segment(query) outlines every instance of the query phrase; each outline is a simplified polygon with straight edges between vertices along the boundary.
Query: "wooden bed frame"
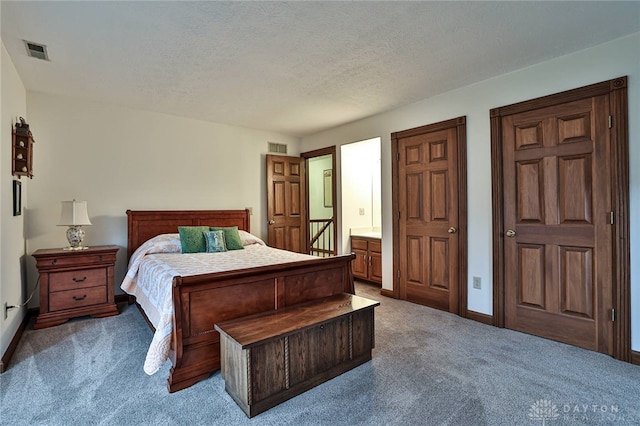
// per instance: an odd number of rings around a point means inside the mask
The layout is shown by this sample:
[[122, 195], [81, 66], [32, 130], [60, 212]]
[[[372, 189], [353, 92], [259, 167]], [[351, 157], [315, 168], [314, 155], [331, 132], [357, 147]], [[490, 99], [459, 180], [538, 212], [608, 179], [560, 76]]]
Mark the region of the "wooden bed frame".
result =
[[[174, 313], [172, 343], [170, 354], [172, 365], [168, 380], [169, 393], [189, 387], [220, 368], [220, 335], [213, 327], [216, 323], [257, 313], [280, 309], [287, 306], [344, 292], [354, 294], [354, 287], [351, 269], [351, 262], [354, 256], [350, 254], [340, 256], [231, 271], [173, 278], [173, 295]], [[177, 233], [177, 226], [235, 226], [246, 231], [250, 230], [249, 210], [133, 211], [127, 209], [128, 223], [128, 259], [139, 246], [150, 238], [163, 233]]]

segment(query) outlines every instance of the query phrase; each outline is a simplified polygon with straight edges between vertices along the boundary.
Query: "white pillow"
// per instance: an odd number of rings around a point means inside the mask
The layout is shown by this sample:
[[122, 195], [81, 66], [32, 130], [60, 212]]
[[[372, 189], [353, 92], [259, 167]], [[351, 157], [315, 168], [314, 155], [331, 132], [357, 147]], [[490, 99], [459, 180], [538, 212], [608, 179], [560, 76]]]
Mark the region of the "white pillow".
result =
[[258, 237], [248, 232], [242, 230], [238, 230], [239, 235], [243, 246], [245, 246], [253, 244], [266, 245], [263, 240], [262, 240]]

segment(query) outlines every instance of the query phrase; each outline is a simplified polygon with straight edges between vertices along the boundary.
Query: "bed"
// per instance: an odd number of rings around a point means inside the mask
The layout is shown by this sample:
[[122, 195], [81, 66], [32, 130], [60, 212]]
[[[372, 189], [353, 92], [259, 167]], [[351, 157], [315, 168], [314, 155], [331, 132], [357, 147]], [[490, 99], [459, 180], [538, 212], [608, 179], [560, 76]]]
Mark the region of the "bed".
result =
[[[214, 330], [214, 323], [280, 308], [340, 293], [354, 293], [354, 287], [351, 266], [353, 255], [344, 255], [326, 258], [319, 258], [288, 252], [282, 254], [285, 262], [214, 272], [204, 272], [200, 269], [174, 276], [171, 280], [170, 299], [171, 316], [166, 338], [169, 342], [167, 355], [172, 365], [168, 379], [169, 393], [186, 388], [203, 379], [220, 368], [219, 333]], [[156, 238], [164, 238], [166, 234], [176, 234], [178, 226], [238, 227], [243, 232], [243, 244], [250, 231], [249, 210], [128, 211], [128, 235], [127, 260], [137, 251], [143, 253], [146, 241]], [[151, 320], [152, 315], [148, 315], [140, 302], [138, 306], [154, 330], [154, 341], [159, 336], [158, 319]], [[263, 252], [266, 247], [251, 247], [247, 253], [253, 250]], [[157, 259], [167, 255], [151, 256]]]

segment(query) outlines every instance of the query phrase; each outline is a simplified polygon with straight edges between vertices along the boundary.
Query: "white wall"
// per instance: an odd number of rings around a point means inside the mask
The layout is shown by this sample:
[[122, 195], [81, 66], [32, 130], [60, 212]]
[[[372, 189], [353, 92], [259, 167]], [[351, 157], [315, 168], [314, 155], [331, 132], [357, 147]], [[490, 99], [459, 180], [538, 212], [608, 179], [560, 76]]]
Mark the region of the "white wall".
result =
[[[640, 271], [635, 267], [640, 251], [640, 210], [640, 119], [640, 52], [640, 33], [633, 35], [465, 87], [436, 96], [393, 111], [364, 119], [353, 123], [303, 138], [301, 150], [308, 151], [331, 145], [340, 145], [377, 136], [382, 137], [382, 176], [383, 288], [392, 289], [392, 210], [390, 133], [462, 116], [467, 116], [468, 209], [468, 242], [469, 246], [468, 271], [468, 310], [492, 315], [492, 245], [490, 129], [489, 114], [490, 109], [627, 75], [629, 79], [630, 206], [631, 228], [631, 267], [632, 315], [632, 348], [640, 351]], [[471, 276], [482, 277], [483, 288], [479, 290], [471, 288]]]
[[[28, 254], [40, 248], [62, 247], [66, 245], [65, 228], [56, 226], [60, 216], [60, 201], [74, 199], [87, 201], [89, 216], [93, 225], [86, 228], [85, 245], [115, 244], [121, 247], [116, 266], [116, 292], [121, 292], [119, 288], [126, 266], [127, 224], [125, 210], [130, 209], [241, 209], [252, 206], [251, 232], [266, 239], [266, 213], [265, 158], [268, 141], [288, 144], [291, 155], [299, 154], [298, 139], [278, 134], [159, 114], [40, 93], [27, 92], [28, 109], [37, 141], [34, 152], [34, 178], [30, 186], [30, 202], [26, 214]], [[32, 258], [29, 263], [29, 289], [36, 283], [35, 263]]]
[[342, 214], [341, 219], [342, 233], [345, 237], [340, 246], [343, 253], [349, 252], [350, 248], [349, 236], [351, 228], [381, 228], [381, 212], [380, 151], [380, 137], [342, 145], [340, 150]]
[[331, 155], [321, 156], [308, 159], [309, 191], [309, 219], [327, 219], [333, 216], [333, 207], [325, 207], [324, 200], [324, 170], [332, 170], [333, 166], [333, 159]]
[[[0, 39], [1, 50], [0, 55], [0, 96], [1, 100], [0, 117], [0, 273], [0, 356], [4, 355], [26, 312], [26, 308], [16, 309], [9, 311], [7, 319], [4, 319], [4, 304], [15, 305], [23, 303], [26, 299], [26, 291], [23, 281], [22, 275], [25, 253], [24, 224], [24, 215], [18, 216], [13, 216], [13, 180], [17, 178], [11, 176], [11, 150], [12, 138], [10, 130], [20, 116], [24, 117], [28, 123], [32, 122], [27, 115], [25, 88], [3, 44]], [[21, 177], [23, 195], [23, 209], [27, 207], [27, 189], [30, 183], [27, 178]]]

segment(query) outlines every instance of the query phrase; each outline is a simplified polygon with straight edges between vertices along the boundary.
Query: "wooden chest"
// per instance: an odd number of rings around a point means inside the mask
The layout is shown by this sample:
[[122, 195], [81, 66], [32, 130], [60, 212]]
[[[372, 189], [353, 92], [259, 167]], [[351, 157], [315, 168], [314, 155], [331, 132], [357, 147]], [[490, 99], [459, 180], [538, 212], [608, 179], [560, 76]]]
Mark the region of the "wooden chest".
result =
[[224, 322], [214, 325], [221, 336], [221, 373], [225, 383], [225, 389], [248, 416], [252, 417], [280, 403], [363, 363], [371, 359], [371, 351], [374, 346], [374, 308], [379, 302], [344, 293], [282, 309]]

